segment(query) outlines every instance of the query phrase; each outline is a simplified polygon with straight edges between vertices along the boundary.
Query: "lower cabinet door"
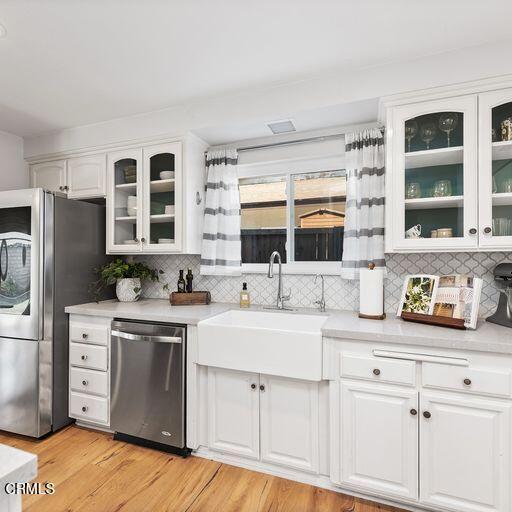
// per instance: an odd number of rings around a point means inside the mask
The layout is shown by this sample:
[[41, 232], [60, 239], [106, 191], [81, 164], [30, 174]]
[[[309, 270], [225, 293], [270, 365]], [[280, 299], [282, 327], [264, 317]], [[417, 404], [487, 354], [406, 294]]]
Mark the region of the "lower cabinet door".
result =
[[319, 417], [318, 386], [316, 382], [269, 376], [260, 376], [260, 387], [261, 461], [278, 464], [318, 474], [319, 458]]
[[421, 393], [420, 398], [421, 407], [420, 426], [420, 500], [423, 504], [460, 512], [511, 512], [510, 489], [511, 445], [510, 404], [504, 401], [484, 399], [453, 394], [431, 393]]
[[340, 397], [339, 443], [340, 455], [340, 482], [363, 490], [367, 490], [388, 496], [416, 500], [418, 495], [418, 391], [377, 384], [356, 383], [341, 381]]
[[259, 459], [259, 375], [251, 373], [209, 367], [208, 372], [208, 444], [210, 449], [243, 456], [255, 459]]

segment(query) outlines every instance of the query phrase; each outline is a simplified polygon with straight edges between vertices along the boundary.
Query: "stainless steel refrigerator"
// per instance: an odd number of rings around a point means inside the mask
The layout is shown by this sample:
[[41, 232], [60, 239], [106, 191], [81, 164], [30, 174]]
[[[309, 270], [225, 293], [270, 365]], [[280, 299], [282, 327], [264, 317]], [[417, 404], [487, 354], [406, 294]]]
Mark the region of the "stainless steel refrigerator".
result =
[[103, 206], [85, 202], [65, 199], [39, 189], [0, 192], [0, 430], [36, 437], [40, 437], [69, 423], [68, 410], [68, 318], [64, 311], [65, 306], [91, 301], [90, 284], [95, 278], [94, 269], [105, 262], [105, 211]]

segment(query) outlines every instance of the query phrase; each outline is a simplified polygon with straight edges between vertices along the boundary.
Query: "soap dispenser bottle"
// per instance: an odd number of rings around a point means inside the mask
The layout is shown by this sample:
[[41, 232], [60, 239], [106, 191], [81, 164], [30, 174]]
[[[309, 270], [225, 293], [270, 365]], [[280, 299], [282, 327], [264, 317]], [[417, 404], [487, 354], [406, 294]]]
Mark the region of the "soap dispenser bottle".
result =
[[249, 308], [250, 306], [250, 294], [248, 290], [247, 289], [247, 283], [245, 282], [244, 281], [242, 289], [240, 293], [240, 307], [243, 308]]

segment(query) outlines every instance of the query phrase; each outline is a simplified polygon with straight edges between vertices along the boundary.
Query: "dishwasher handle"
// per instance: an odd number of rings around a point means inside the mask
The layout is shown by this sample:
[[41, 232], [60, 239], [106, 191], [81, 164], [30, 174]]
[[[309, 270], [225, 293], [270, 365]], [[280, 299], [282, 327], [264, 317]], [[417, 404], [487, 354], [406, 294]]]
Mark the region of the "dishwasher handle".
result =
[[171, 343], [182, 344], [182, 337], [155, 336], [141, 335], [137, 334], [129, 333], [117, 330], [112, 330], [111, 332], [112, 336], [115, 336], [124, 339], [132, 341], [153, 342]]

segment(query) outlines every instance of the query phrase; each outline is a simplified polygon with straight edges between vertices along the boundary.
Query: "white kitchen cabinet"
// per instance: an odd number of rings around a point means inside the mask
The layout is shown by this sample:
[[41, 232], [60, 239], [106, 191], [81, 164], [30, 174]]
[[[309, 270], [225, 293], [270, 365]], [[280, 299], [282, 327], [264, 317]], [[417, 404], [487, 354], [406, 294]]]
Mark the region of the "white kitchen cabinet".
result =
[[479, 231], [480, 247], [488, 249], [510, 249], [512, 245], [512, 126], [507, 128], [508, 123], [512, 123], [512, 88], [484, 93], [479, 95], [479, 205], [480, 227]]
[[259, 459], [259, 405], [260, 395], [258, 374], [209, 367], [208, 372], [208, 443], [210, 449], [255, 459]]
[[314, 473], [318, 473], [319, 449], [319, 430], [318, 383], [281, 377], [267, 376], [260, 376], [260, 389], [261, 461], [278, 464]]
[[178, 140], [108, 153], [107, 176], [107, 252], [112, 253], [131, 254], [144, 253], [149, 254], [176, 253], [199, 254], [201, 249], [205, 175], [204, 158], [205, 144], [191, 135]]
[[395, 107], [388, 123], [388, 141], [392, 142], [388, 148], [387, 201], [387, 249], [406, 252], [425, 251], [473, 250], [478, 248], [477, 165], [477, 95], [468, 95], [407, 104]]
[[37, 163], [30, 165], [31, 182], [31, 186], [35, 188], [42, 188], [49, 191], [58, 192], [66, 192], [67, 180], [67, 160], [58, 160], [54, 161], [41, 163]]
[[415, 390], [405, 389], [379, 384], [342, 381], [333, 385], [339, 386], [339, 404], [333, 408], [334, 414], [339, 413], [339, 431], [332, 432], [332, 436], [340, 436], [331, 445], [339, 447], [339, 453], [332, 453], [332, 457], [339, 457], [340, 474], [338, 479], [340, 483], [367, 490], [388, 496], [416, 500], [418, 495], [418, 395]]
[[420, 500], [422, 504], [460, 512], [480, 512], [484, 511], [509, 512], [511, 507], [510, 494], [511, 463], [510, 448], [511, 439], [510, 422], [510, 402], [471, 397], [456, 394], [423, 392], [421, 396], [420, 437]]
[[208, 449], [279, 465], [312, 473], [318, 473], [319, 461], [319, 396], [318, 383], [314, 382], [245, 372], [208, 367]]
[[67, 192], [68, 198], [77, 199], [100, 197], [106, 196], [106, 154], [102, 154], [92, 155], [70, 158], [67, 163]]

